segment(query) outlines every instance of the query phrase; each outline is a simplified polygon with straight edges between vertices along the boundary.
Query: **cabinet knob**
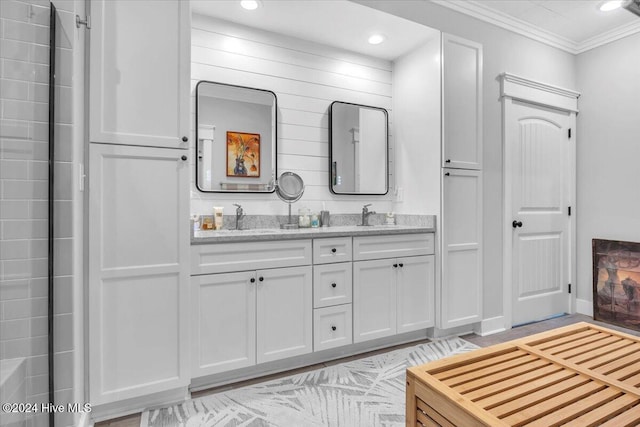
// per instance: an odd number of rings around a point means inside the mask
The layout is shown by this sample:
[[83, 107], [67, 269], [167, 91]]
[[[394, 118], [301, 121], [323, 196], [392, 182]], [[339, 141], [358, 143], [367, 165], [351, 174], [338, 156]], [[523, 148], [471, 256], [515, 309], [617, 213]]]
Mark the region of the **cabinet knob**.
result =
[[396, 264], [393, 264], [394, 269], [395, 268], [399, 267], [398, 266], [397, 262]]
[[336, 248], [332, 248], [331, 251], [332, 253], [336, 253], [337, 251], [337, 249]]
[[512, 227], [515, 228], [517, 228], [522, 227], [523, 223], [520, 221], [514, 220], [512, 223]]
[[189, 158], [185, 155], [182, 155], [181, 158], [181, 160], [185, 161]]
[[446, 159], [445, 162], [445, 163], [449, 163], [452, 161], [450, 159]]
[[251, 283], [255, 283], [256, 279], [255, 278], [251, 278], [250, 281]]
[[403, 263], [401, 263], [400, 262], [399, 267], [403, 267]]
[[335, 326], [331, 326], [332, 331], [336, 331], [337, 327]]
[[184, 142], [188, 142], [188, 137], [184, 136], [182, 138], [183, 143]]
[[332, 283], [331, 286], [332, 288], [336, 288], [337, 284], [336, 283]]
[[259, 277], [259, 279], [257, 279], [261, 282], [264, 281], [264, 277]]
[[450, 176], [450, 173], [448, 172], [443, 175], [447, 176]]

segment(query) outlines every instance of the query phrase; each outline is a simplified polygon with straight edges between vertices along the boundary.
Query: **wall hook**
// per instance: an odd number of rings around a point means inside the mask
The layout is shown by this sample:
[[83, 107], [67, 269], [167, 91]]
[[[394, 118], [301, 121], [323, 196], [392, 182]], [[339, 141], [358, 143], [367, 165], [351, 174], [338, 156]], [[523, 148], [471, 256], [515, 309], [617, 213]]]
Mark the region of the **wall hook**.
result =
[[76, 26], [78, 29], [82, 25], [86, 26], [87, 29], [91, 29], [91, 25], [90, 16], [87, 15], [87, 16], [84, 20], [79, 17], [81, 16], [77, 15], [76, 16]]

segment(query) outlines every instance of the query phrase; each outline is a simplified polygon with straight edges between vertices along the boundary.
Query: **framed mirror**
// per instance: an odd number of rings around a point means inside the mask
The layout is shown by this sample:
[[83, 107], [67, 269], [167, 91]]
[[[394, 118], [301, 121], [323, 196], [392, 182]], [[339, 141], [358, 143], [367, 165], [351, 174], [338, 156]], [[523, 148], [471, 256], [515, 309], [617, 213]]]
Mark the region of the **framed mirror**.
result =
[[277, 169], [276, 161], [277, 139], [277, 102], [276, 95], [270, 91], [201, 80], [196, 87], [196, 185], [199, 190], [205, 192], [274, 192]]
[[385, 195], [388, 191], [388, 114], [386, 109], [336, 101], [331, 104], [329, 111], [329, 161], [330, 181], [329, 186], [332, 193], [337, 194]]

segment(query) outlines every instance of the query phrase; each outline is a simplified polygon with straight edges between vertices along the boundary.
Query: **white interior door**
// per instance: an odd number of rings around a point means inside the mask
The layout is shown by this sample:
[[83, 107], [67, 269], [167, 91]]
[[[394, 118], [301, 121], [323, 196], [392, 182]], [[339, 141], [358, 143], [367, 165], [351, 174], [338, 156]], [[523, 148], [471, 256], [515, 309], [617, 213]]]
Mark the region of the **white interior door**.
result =
[[505, 218], [508, 228], [512, 234], [511, 258], [512, 278], [512, 324], [515, 325], [543, 319], [570, 311], [570, 301], [568, 290], [570, 279], [570, 219], [568, 212], [571, 202], [574, 168], [569, 130], [575, 128], [575, 115], [569, 112], [552, 109], [507, 99], [505, 109], [505, 135], [507, 170], [509, 171], [507, 189], [511, 207], [511, 216]]

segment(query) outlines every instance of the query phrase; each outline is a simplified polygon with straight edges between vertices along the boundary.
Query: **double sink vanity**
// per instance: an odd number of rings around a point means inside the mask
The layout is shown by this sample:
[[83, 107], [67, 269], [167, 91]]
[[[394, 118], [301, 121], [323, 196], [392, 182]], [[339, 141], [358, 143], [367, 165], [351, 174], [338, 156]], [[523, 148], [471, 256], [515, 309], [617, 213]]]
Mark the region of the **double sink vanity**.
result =
[[192, 388], [201, 388], [238, 379], [328, 360], [420, 337], [411, 333], [419, 330], [421, 337], [426, 337], [425, 329], [434, 326], [434, 291], [435, 275], [433, 218], [431, 224], [422, 226], [341, 226], [291, 230], [267, 229], [195, 231], [191, 240], [191, 366]]
[[[468, 331], [482, 321], [481, 69], [483, 48], [476, 44], [427, 28], [423, 44], [394, 63], [302, 40], [265, 32], [193, 12], [189, 1], [119, 2], [91, 0], [92, 34], [89, 43], [89, 86], [86, 299], [86, 363], [88, 400], [93, 404], [91, 418], [98, 421], [185, 399], [192, 391], [322, 362], [445, 333]], [[235, 203], [270, 220], [245, 225], [246, 230], [189, 231], [189, 217], [211, 213], [212, 206], [229, 213]], [[279, 229], [285, 209], [275, 196], [289, 204], [287, 225], [292, 225], [291, 204], [332, 210], [331, 227]], [[371, 203], [380, 211], [399, 211], [397, 225], [356, 226], [370, 217], [375, 225], [383, 218], [358, 207]], [[144, 27], [129, 18], [153, 14]], [[289, 186], [283, 176], [300, 175], [300, 184]], [[439, 218], [437, 242], [435, 238], [435, 215]], [[440, 61], [415, 60], [434, 57]]]

